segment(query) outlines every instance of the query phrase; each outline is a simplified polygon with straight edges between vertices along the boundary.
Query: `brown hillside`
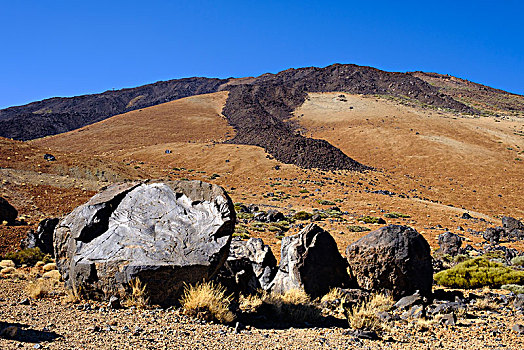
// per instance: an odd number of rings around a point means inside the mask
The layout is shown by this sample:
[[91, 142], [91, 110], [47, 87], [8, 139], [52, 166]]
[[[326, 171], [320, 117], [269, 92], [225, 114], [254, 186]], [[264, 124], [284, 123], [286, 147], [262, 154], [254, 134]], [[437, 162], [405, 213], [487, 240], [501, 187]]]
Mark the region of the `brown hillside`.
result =
[[221, 142], [232, 136], [234, 132], [221, 115], [221, 111], [227, 98], [228, 92], [220, 92], [211, 94], [193, 96], [147, 108], [141, 109], [118, 115], [94, 124], [89, 125], [67, 133], [35, 140], [33, 144], [59, 149], [68, 152], [78, 152], [92, 154], [99, 154], [111, 151], [127, 150], [146, 146], [176, 142]]

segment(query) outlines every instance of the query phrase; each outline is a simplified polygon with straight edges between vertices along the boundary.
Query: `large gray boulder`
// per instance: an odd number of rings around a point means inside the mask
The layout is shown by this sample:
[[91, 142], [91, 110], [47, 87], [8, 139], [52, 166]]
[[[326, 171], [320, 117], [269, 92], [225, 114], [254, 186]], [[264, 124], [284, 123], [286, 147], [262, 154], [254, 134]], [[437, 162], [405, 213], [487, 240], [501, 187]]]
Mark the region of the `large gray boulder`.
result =
[[339, 252], [335, 241], [329, 233], [315, 224], [309, 224], [296, 235], [284, 237], [281, 244], [281, 258], [280, 265], [271, 287], [271, 292], [282, 293], [292, 289], [302, 289], [313, 298], [319, 297], [329, 292], [330, 289], [335, 287], [348, 288], [354, 286], [347, 271], [347, 263]]
[[107, 298], [112, 295], [124, 296], [129, 290], [129, 282], [137, 278], [146, 286], [146, 292], [152, 303], [163, 305], [176, 303], [182, 292], [184, 283], [192, 283], [212, 278], [227, 258], [235, 220], [234, 208], [230, 198], [221, 187], [199, 181], [179, 181], [175, 182], [137, 182], [116, 184], [102, 191], [61, 220], [54, 233], [54, 248], [58, 267], [67, 285], [94, 298]]
[[430, 296], [433, 278], [432, 260], [430, 253], [430, 246], [423, 236], [413, 229], [406, 226], [396, 225], [389, 225], [373, 231], [347, 247], [346, 253], [351, 272], [356, 277], [359, 287], [372, 291], [390, 292], [395, 299], [412, 294], [418, 290], [422, 296]]
[[251, 238], [247, 241], [239, 240], [232, 240], [229, 255], [224, 265], [221, 269], [219, 273], [218, 281], [230, 291], [236, 294], [251, 294], [261, 290], [268, 290], [273, 279], [277, 271], [277, 261], [269, 246], [264, 244], [262, 239], [258, 238]]
[[7, 200], [2, 197], [0, 197], [0, 224], [4, 221], [5, 221], [9, 224], [13, 224], [18, 216], [18, 212], [15, 207], [12, 206]]

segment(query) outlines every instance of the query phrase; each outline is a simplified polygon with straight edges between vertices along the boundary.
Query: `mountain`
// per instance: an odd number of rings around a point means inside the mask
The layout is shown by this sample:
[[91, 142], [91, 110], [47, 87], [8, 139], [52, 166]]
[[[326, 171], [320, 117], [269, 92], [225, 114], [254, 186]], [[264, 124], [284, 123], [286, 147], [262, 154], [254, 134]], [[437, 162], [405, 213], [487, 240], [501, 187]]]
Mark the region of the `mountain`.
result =
[[233, 79], [189, 78], [151, 84], [140, 87], [69, 98], [55, 98], [0, 110], [0, 136], [21, 140], [28, 140], [73, 130], [125, 112], [152, 106], [190, 96], [226, 90], [230, 93], [222, 112], [236, 132], [235, 137], [227, 141], [231, 143], [260, 146], [277, 159], [288, 164], [294, 164], [304, 168], [365, 170], [370, 167], [357, 162], [325, 140], [313, 139], [301, 135], [294, 124], [288, 122], [292, 111], [304, 102], [308, 92], [345, 92], [354, 94], [375, 95], [394, 97], [408, 103], [469, 114], [479, 114], [478, 110], [459, 101], [412, 73], [391, 73], [369, 67], [336, 64], [323, 68], [312, 67], [286, 70], [276, 74], [265, 74], [256, 78]]

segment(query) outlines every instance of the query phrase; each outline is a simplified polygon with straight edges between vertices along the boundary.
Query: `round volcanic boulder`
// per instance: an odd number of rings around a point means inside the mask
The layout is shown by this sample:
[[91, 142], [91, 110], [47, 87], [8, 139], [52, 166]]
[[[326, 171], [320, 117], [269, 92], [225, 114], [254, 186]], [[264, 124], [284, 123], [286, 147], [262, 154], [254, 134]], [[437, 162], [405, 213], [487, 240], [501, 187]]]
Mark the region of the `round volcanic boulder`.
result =
[[171, 305], [177, 302], [182, 292], [184, 283], [193, 283], [213, 277], [227, 258], [235, 221], [235, 213], [232, 201], [222, 187], [198, 181], [156, 182], [145, 181], [112, 185], [94, 196], [59, 222], [54, 234], [54, 247], [57, 264], [67, 286], [94, 298], [125, 297], [131, 281], [138, 278], [146, 288], [145, 292], [153, 304]]
[[372, 291], [390, 292], [395, 299], [414, 294], [418, 289], [421, 296], [430, 296], [433, 278], [433, 270], [429, 244], [420, 233], [409, 227], [400, 225], [389, 225], [373, 231], [347, 247], [346, 253], [351, 272], [356, 279], [360, 288]]
[[4, 221], [5, 221], [9, 224], [10, 224], [14, 223], [18, 215], [18, 211], [5, 199], [2, 197], [0, 197], [0, 224]]

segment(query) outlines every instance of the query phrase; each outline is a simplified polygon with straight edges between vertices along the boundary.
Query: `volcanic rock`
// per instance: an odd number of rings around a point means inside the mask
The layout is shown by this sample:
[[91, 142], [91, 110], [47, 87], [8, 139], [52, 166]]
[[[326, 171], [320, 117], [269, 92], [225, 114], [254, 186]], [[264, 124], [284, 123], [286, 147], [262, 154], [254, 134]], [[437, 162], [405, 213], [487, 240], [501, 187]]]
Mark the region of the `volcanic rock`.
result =
[[505, 236], [509, 238], [520, 239], [518, 240], [524, 239], [524, 224], [520, 221], [512, 217], [504, 216], [502, 219], [502, 223], [504, 231]]
[[302, 289], [313, 298], [327, 294], [332, 287], [349, 287], [353, 284], [347, 271], [347, 263], [341, 255], [332, 236], [326, 231], [314, 224], [309, 224], [302, 230], [298, 234], [284, 237], [281, 244], [281, 259], [279, 269], [272, 283], [271, 291], [278, 293], [283, 293], [291, 289], [297, 288]]
[[444, 232], [437, 237], [440, 248], [439, 248], [438, 252], [442, 254], [448, 254], [454, 256], [460, 253], [463, 238], [457, 235], [450, 232]]
[[350, 268], [360, 287], [368, 290], [379, 291], [390, 291], [395, 299], [412, 294], [418, 289], [421, 296], [430, 296], [433, 277], [433, 270], [429, 244], [417, 231], [406, 226], [396, 225], [388, 225], [370, 233], [347, 247], [346, 253]]
[[59, 218], [46, 218], [40, 222], [36, 231], [30, 230], [26, 238], [22, 240], [21, 245], [22, 249], [30, 248], [34, 248], [38, 247], [44, 254], [49, 254], [54, 257], [53, 240], [53, 234], [56, 227], [59, 221]]
[[54, 245], [57, 264], [67, 286], [76, 290], [81, 289], [88, 297], [99, 298], [111, 295], [122, 296], [129, 291], [129, 282], [138, 278], [146, 288], [145, 292], [152, 303], [163, 305], [175, 303], [180, 296], [184, 283], [192, 283], [212, 278], [223, 264], [227, 257], [235, 220], [234, 206], [227, 194], [221, 187], [199, 181], [179, 181], [162, 183], [148, 182], [124, 183], [113, 185], [92, 197], [87, 203], [76, 208], [59, 223], [55, 231]]
[[237, 240], [232, 240], [230, 248], [229, 255], [224, 265], [221, 269], [217, 279], [223, 285], [230, 291], [235, 293], [250, 294], [254, 293], [260, 289], [267, 290], [277, 271], [277, 261], [269, 246], [265, 245], [261, 238], [251, 238], [247, 241]]
[[0, 223], [4, 221], [5, 221], [9, 224], [10, 224], [14, 223], [18, 215], [18, 211], [5, 199], [2, 197], [0, 197]]

